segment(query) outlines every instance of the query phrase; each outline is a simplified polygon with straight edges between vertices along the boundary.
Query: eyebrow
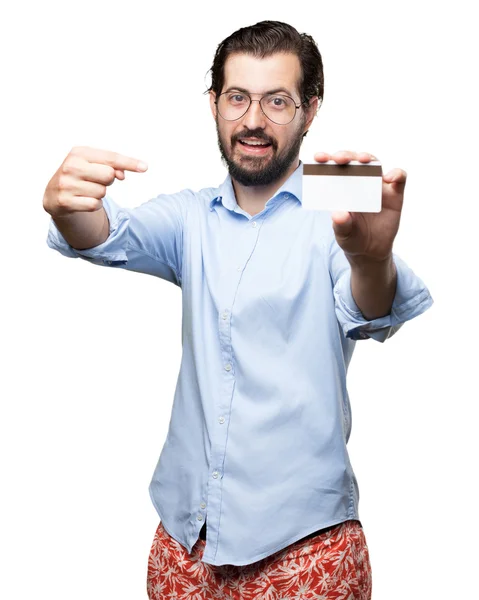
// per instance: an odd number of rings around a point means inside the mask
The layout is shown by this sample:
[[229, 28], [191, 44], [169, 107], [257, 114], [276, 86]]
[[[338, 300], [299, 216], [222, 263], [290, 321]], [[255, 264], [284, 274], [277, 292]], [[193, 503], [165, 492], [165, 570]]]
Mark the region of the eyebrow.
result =
[[[264, 92], [264, 94], [275, 94], [279, 92], [282, 92], [294, 99], [292, 93], [288, 90], [285, 88], [281, 87], [279, 88], [275, 88], [275, 89]], [[235, 90], [248, 94], [250, 94], [249, 90], [242, 88], [238, 86], [231, 86], [223, 93], [226, 93]]]

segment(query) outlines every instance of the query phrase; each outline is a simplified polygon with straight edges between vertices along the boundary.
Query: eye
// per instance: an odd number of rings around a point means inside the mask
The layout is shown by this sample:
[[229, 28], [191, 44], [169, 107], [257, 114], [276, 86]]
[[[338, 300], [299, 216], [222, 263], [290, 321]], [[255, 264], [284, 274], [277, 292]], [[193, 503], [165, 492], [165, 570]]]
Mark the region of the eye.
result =
[[275, 109], [283, 109], [287, 107], [288, 103], [287, 99], [285, 97], [281, 96], [269, 96], [267, 99], [267, 105]]
[[242, 94], [238, 93], [233, 93], [228, 96], [228, 101], [232, 104], [241, 104], [246, 102], [247, 101], [246, 97]]

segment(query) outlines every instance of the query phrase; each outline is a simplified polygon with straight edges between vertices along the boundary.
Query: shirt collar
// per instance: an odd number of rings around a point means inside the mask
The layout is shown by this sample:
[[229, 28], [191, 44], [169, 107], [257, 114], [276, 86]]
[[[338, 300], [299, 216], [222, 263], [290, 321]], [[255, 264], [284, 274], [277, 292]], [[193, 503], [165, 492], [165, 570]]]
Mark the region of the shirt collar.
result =
[[[267, 201], [265, 207], [269, 207], [282, 197], [289, 194], [295, 197], [302, 204], [302, 186], [303, 164], [301, 160], [298, 167], [276, 192], [272, 198]], [[210, 202], [210, 211], [214, 210], [215, 203], [221, 202], [229, 210], [233, 211], [238, 207], [230, 174], [228, 174], [226, 178], [219, 188], [217, 194]]]

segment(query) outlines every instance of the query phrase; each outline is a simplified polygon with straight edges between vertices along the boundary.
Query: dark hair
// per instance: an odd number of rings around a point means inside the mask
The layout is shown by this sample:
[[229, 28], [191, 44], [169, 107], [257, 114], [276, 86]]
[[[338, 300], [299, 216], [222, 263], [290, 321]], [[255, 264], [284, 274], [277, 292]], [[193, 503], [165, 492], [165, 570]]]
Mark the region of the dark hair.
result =
[[241, 28], [233, 33], [218, 45], [211, 69], [212, 76], [211, 85], [205, 93], [212, 91], [220, 95], [224, 82], [224, 67], [227, 57], [234, 53], [245, 53], [261, 58], [266, 57], [278, 52], [291, 53], [297, 55], [301, 65], [301, 76], [298, 85], [302, 102], [307, 102], [314, 96], [319, 96], [319, 107], [322, 102], [324, 91], [324, 80], [322, 59], [316, 43], [310, 35], [304, 33], [300, 34], [293, 26], [277, 21], [263, 21], [254, 25]]

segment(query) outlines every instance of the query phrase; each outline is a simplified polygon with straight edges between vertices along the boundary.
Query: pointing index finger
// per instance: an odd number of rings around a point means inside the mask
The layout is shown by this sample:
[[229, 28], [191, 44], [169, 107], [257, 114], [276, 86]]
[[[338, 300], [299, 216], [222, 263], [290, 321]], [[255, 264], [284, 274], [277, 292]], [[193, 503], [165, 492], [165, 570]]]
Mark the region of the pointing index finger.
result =
[[147, 171], [148, 166], [145, 162], [122, 154], [110, 151], [88, 147], [81, 147], [79, 148], [75, 148], [73, 153], [80, 155], [89, 162], [103, 164], [113, 167], [115, 169], [131, 171]]
[[132, 171], [147, 171], [148, 165], [144, 161], [113, 152], [105, 151], [105, 164], [109, 165], [116, 169]]

